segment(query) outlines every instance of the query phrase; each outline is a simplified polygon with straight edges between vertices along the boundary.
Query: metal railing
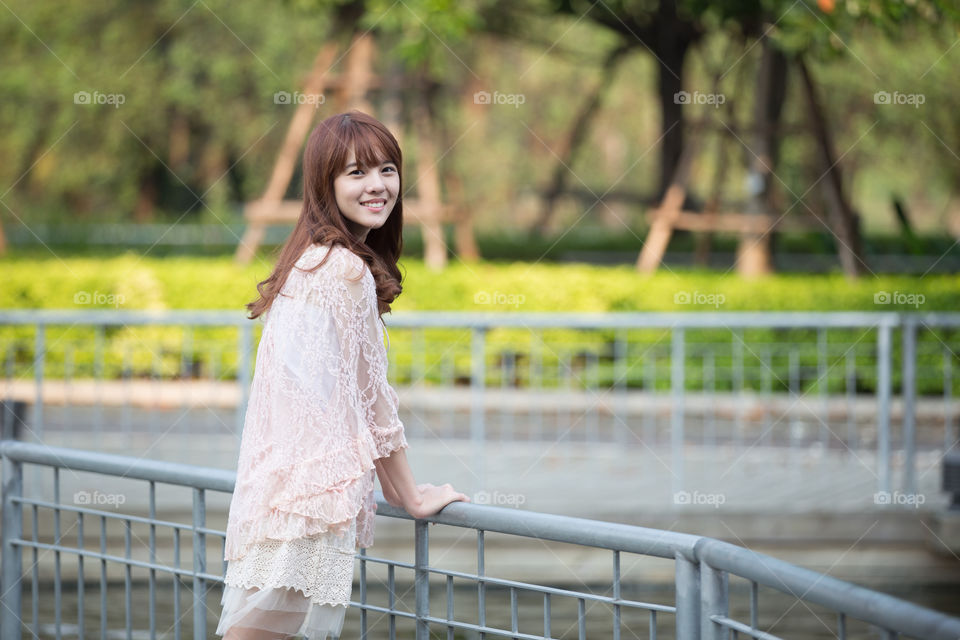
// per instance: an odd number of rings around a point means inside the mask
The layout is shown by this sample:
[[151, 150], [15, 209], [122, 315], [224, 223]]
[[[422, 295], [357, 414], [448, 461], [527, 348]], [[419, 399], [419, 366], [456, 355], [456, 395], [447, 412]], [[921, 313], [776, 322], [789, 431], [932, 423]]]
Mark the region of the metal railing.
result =
[[[798, 449], [869, 451], [875, 458], [876, 492], [917, 494], [917, 451], [946, 451], [957, 441], [960, 385], [960, 314], [879, 312], [539, 313], [397, 312], [389, 317], [391, 372], [412, 437], [469, 438], [476, 444], [478, 474], [483, 477], [482, 443], [501, 440], [526, 440], [604, 442], [670, 449], [672, 494], [685, 490], [685, 445], [713, 447], [723, 443], [744, 451], [757, 444]], [[260, 326], [235, 312], [167, 311], [0, 311], [0, 357], [5, 374], [0, 400], [18, 400], [31, 406], [25, 422], [35, 441], [44, 442], [54, 400], [63, 424], [73, 428], [85, 419], [97, 438], [105, 422], [104, 406], [119, 403], [124, 430], [143, 429], [131, 411], [132, 397], [167, 398], [166, 405], [207, 408], [213, 417], [213, 430], [240, 437]]]
[[[418, 640], [445, 629], [447, 639], [471, 631], [489, 637], [537, 639], [570, 637], [575, 626], [577, 637], [639, 637], [629, 625], [641, 617], [646, 622], [643, 634], [653, 638], [670, 633], [683, 640], [745, 637], [774, 640], [778, 620], [771, 622], [760, 605], [760, 594], [783, 593], [827, 628], [829, 637], [856, 637], [856, 624], [880, 630], [885, 638], [911, 637], [932, 640], [960, 638], [959, 619], [714, 539], [668, 531], [502, 508], [454, 502], [436, 517], [414, 521], [414, 561], [410, 563], [359, 553], [359, 599], [350, 605], [360, 613], [359, 637], [399, 637], [406, 622]], [[0, 635], [5, 640], [21, 639], [25, 617], [30, 633], [61, 636], [66, 632], [81, 638], [93, 628], [101, 638], [117, 636], [107, 620], [123, 611], [125, 637], [209, 637], [220, 612], [206, 603], [209, 590], [221, 582], [226, 566], [220, 553], [220, 571], [212, 570], [210, 539], [224, 539], [224, 532], [207, 525], [209, 494], [230, 494], [236, 474], [223, 470], [5, 440], [0, 443], [3, 467], [2, 572], [0, 590]], [[609, 554], [610, 579], [604, 590], [584, 588], [504, 578], [486, 570], [494, 556], [531, 538], [546, 547], [551, 541]], [[61, 500], [62, 470], [147, 487], [151, 504], [147, 515], [123, 512], [115, 500], [112, 508], [94, 508], [88, 499]], [[654, 602], [631, 598], [632, 589], [644, 579], [625, 579], [622, 570], [628, 556], [643, 559], [659, 558], [673, 563], [673, 602]], [[445, 568], [431, 558], [431, 523], [476, 534], [475, 571]], [[157, 489], [172, 486], [189, 488], [193, 507], [189, 522], [157, 517], [155, 498]], [[49, 468], [53, 475], [53, 496], [42, 498], [24, 497], [24, 464]], [[54, 553], [52, 623], [40, 619], [40, 561]], [[62, 568], [65, 556], [76, 560], [76, 625], [65, 622]], [[95, 589], [84, 573], [86, 562], [99, 563], [100, 625], [85, 620], [85, 591]], [[371, 575], [378, 567], [387, 569], [385, 605], [371, 603]], [[148, 605], [132, 605], [133, 573], [148, 576]], [[415, 602], [408, 608], [398, 590], [397, 572], [411, 572]], [[24, 616], [23, 551], [30, 550], [31, 612]], [[112, 522], [123, 526], [124, 555], [108, 551], [108, 527]], [[750, 603], [741, 620], [731, 609], [731, 600], [740, 594], [730, 581], [741, 581]], [[108, 596], [108, 571], [123, 576], [123, 598]], [[99, 549], [85, 544], [84, 523], [99, 522]], [[171, 533], [174, 549], [169, 558], [162, 558], [157, 533]], [[410, 519], [406, 513], [387, 504], [378, 500], [379, 516]], [[174, 590], [173, 606], [157, 608], [160, 587]], [[190, 580], [190, 605], [181, 613], [180, 582]], [[566, 631], [552, 625], [564, 609], [573, 622]], [[507, 545], [488, 550], [487, 537], [506, 536]], [[192, 635], [182, 635], [181, 619], [192, 615]], [[52, 517], [52, 530], [39, 531], [40, 514]], [[465, 594], [476, 604], [465, 611], [454, 603]], [[835, 616], [829, 623], [812, 609], [823, 606]], [[191, 562], [184, 564], [180, 546], [189, 540]], [[32, 515], [30, 536], [24, 534], [24, 508]], [[148, 542], [132, 532], [135, 527], [148, 528]], [[66, 535], [75, 530], [77, 545], [67, 544]], [[535, 624], [528, 619], [532, 610], [540, 621]], [[606, 617], [602, 626], [596, 622], [599, 613]], [[159, 573], [173, 578], [161, 583]], [[492, 604], [506, 594], [503, 605]]]

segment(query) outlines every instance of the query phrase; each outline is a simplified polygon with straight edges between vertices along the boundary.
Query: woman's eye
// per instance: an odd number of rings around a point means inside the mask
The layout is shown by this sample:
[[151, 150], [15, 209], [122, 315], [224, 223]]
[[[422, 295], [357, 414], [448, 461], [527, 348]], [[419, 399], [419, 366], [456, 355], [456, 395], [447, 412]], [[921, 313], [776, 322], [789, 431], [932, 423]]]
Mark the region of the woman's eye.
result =
[[396, 172], [396, 168], [392, 166], [389, 166], [384, 168], [384, 171], [387, 171]]
[[360, 171], [362, 170], [356, 169], [352, 171], [347, 175], [351, 175], [363, 173]]

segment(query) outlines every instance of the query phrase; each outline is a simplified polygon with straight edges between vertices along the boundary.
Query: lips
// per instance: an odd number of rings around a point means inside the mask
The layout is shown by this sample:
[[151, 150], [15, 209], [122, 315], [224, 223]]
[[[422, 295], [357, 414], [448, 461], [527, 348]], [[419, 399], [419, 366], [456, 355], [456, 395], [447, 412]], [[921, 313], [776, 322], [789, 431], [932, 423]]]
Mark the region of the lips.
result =
[[386, 200], [382, 199], [374, 199], [370, 200], [361, 202], [361, 204], [367, 206], [380, 207], [386, 204]]

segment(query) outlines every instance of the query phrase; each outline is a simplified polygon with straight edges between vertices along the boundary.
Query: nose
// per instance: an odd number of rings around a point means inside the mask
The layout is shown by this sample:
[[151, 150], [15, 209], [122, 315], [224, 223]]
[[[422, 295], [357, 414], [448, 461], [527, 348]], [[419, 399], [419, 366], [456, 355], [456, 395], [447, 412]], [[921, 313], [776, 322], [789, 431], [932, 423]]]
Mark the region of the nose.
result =
[[372, 193], [379, 193], [385, 190], [385, 184], [379, 171], [372, 171], [368, 173], [366, 190]]

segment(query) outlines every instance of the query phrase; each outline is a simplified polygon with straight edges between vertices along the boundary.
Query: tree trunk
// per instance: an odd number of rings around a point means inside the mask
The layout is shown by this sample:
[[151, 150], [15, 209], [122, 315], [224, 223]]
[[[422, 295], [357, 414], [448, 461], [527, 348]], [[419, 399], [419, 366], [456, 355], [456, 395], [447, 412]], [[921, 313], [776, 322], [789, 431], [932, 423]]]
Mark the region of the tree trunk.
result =
[[156, 167], [151, 165], [148, 169], [144, 171], [140, 178], [137, 199], [134, 209], [133, 216], [134, 221], [138, 223], [144, 223], [153, 221], [156, 204], [159, 195], [158, 180]]
[[681, 34], [686, 32], [677, 16], [675, 0], [661, 0], [657, 10], [657, 28], [654, 54], [655, 52], [658, 64], [658, 85], [661, 119], [660, 171], [657, 198], [663, 198], [674, 176], [684, 148], [683, 106], [676, 96], [683, 90], [683, 64], [691, 40]]
[[[761, 58], [758, 72], [753, 115], [753, 147], [748, 154], [750, 194], [746, 213], [765, 216], [771, 215], [775, 209], [772, 199], [772, 180], [778, 164], [780, 118], [786, 94], [787, 59], [768, 38], [763, 38]], [[772, 272], [770, 249], [771, 233], [747, 233], [742, 236], [737, 251], [737, 267], [740, 274], [748, 278]]]
[[173, 171], [179, 172], [185, 169], [189, 161], [190, 149], [190, 131], [188, 117], [181, 113], [176, 113], [173, 117], [168, 134], [168, 164]]
[[543, 235], [543, 231], [547, 228], [555, 210], [556, 202], [565, 189], [567, 177], [570, 173], [585, 140], [591, 123], [601, 104], [603, 96], [611, 83], [619, 62], [629, 49], [625, 44], [614, 48], [607, 56], [601, 68], [600, 80], [592, 92], [584, 102], [575, 118], [567, 136], [556, 153], [558, 159], [549, 185], [546, 191], [540, 215], [528, 229], [529, 234]]
[[865, 266], [863, 259], [858, 217], [845, 197], [840, 170], [826, 116], [818, 95], [814, 81], [803, 59], [798, 57], [797, 62], [802, 77], [810, 111], [811, 121], [817, 141], [818, 150], [824, 173], [824, 178], [821, 183], [832, 226], [832, 232], [836, 238], [839, 257], [844, 273], [850, 278], [856, 278], [862, 274]]
[[[300, 151], [317, 110], [315, 105], [308, 100], [298, 104], [273, 168], [270, 179], [260, 202], [269, 206], [278, 205], [282, 200], [291, 180], [300, 155]], [[321, 50], [316, 57], [310, 74], [307, 78], [304, 87], [304, 95], [319, 95], [323, 92], [327, 75], [338, 49], [337, 42], [328, 42]], [[265, 227], [261, 224], [250, 224], [244, 234], [237, 248], [235, 256], [236, 260], [242, 263], [250, 262], [265, 234]]]
[[373, 108], [367, 98], [368, 91], [373, 79], [372, 60], [375, 54], [374, 41], [370, 31], [363, 31], [355, 34], [351, 42], [347, 56], [345, 74], [341, 75], [340, 81], [341, 111], [356, 109], [373, 115]]
[[442, 270], [447, 264], [447, 248], [441, 219], [442, 213], [442, 201], [438, 170], [436, 164], [438, 160], [436, 134], [436, 130], [429, 104], [429, 91], [423, 90], [418, 93], [413, 110], [413, 122], [417, 144], [417, 187], [424, 246], [424, 260], [428, 267], [435, 270]]

